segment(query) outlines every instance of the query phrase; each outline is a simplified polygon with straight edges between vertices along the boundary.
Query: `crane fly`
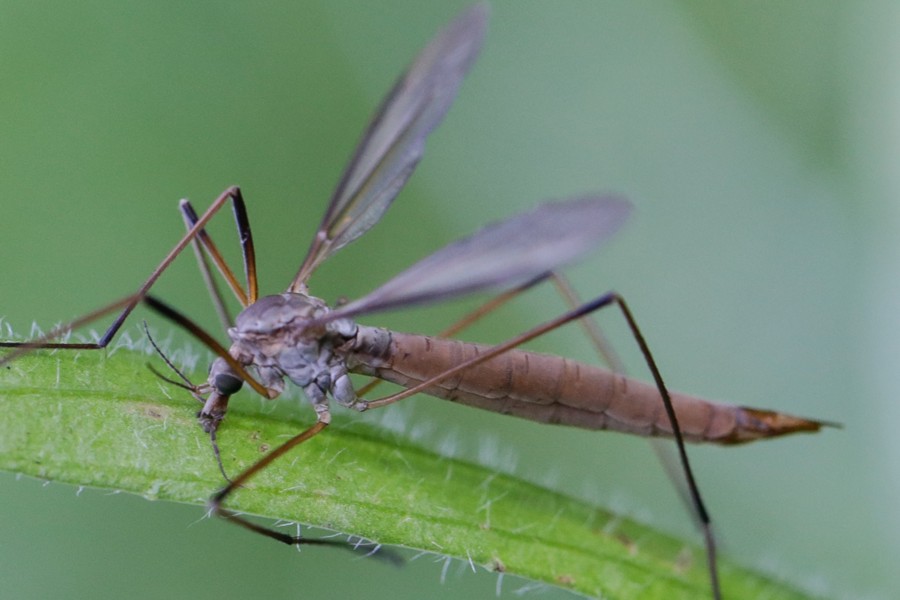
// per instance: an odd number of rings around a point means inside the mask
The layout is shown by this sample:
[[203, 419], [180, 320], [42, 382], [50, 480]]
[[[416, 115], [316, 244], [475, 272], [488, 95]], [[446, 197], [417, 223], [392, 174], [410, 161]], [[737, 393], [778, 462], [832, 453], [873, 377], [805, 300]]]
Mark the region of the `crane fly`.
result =
[[[380, 220], [421, 159], [427, 136], [442, 120], [479, 51], [485, 35], [488, 11], [481, 3], [468, 9], [435, 37], [393, 87], [372, 120], [342, 176], [299, 270], [283, 293], [259, 297], [253, 240], [240, 188], [228, 188], [199, 216], [185, 199], [179, 204], [187, 232], [136, 292], [57, 329], [36, 341], [0, 343], [16, 349], [0, 359], [0, 365], [35, 348], [99, 349], [106, 347], [133, 309], [142, 302], [188, 331], [216, 353], [205, 384], [179, 383], [203, 403], [198, 420], [212, 440], [221, 469], [215, 438], [231, 398], [245, 383], [265, 398], [274, 399], [284, 390], [286, 379], [300, 387], [315, 410], [316, 422], [228, 482], [210, 501], [213, 511], [233, 522], [290, 545], [324, 543], [266, 528], [230, 511], [224, 504], [229, 495], [274, 460], [322, 431], [331, 422], [330, 402], [359, 411], [385, 406], [419, 392], [463, 404], [540, 422], [674, 439], [693, 505], [704, 532], [712, 595], [720, 598], [712, 525], [692, 472], [684, 442], [735, 444], [797, 432], [812, 432], [827, 424], [771, 411], [724, 405], [668, 391], [625, 299], [611, 291], [499, 345], [487, 346], [360, 325], [357, 316], [433, 302], [477, 291], [502, 291], [507, 294], [544, 281], [606, 240], [626, 221], [631, 205], [614, 196], [588, 195], [546, 204], [483, 229], [432, 254], [362, 298], [333, 307], [308, 292], [307, 281], [320, 263], [363, 234]], [[652, 386], [614, 372], [559, 357], [519, 350], [518, 346], [566, 323], [613, 304], [620, 309], [655, 380]], [[191, 244], [231, 343], [227, 349], [194, 322], [148, 292], [157, 279], [186, 247]], [[229, 268], [205, 227], [226, 203], [232, 204], [243, 255], [245, 285]], [[400, 384], [404, 391], [370, 401], [360, 397], [349, 378], [352, 372]], [[61, 335], [117, 310], [115, 321], [95, 343], [53, 342]], [[211, 262], [241, 302], [243, 311], [232, 321], [213, 279]]]

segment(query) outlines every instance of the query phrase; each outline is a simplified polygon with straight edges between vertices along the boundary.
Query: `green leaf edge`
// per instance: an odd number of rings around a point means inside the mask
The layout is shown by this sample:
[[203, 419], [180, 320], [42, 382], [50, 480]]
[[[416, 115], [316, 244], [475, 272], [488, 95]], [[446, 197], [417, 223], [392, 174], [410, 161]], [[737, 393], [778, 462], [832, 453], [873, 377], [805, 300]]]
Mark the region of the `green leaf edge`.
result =
[[[710, 596], [703, 550], [601, 509], [485, 467], [436, 454], [342, 410], [332, 426], [259, 475], [230, 501], [230, 508], [267, 518], [302, 523], [373, 540], [383, 544], [445, 554], [493, 570], [517, 575], [592, 597], [674, 599]], [[223, 484], [205, 435], [193, 419], [198, 405], [185, 393], [156, 379], [146, 367], [147, 354], [123, 349], [112, 352], [39, 351], [5, 365], [0, 376], [0, 469], [45, 480], [138, 494], [146, 498], [202, 505]], [[249, 411], [245, 394], [232, 401], [232, 410], [218, 434], [225, 468], [234, 475], [263, 454], [312, 422]], [[810, 598], [788, 585], [720, 560], [720, 576], [725, 597]]]

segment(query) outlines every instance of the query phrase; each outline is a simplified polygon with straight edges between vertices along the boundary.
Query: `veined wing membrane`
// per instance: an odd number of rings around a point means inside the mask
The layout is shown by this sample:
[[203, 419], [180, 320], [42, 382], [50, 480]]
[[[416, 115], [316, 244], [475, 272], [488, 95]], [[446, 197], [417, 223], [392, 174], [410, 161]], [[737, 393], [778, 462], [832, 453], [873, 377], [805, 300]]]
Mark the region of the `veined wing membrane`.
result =
[[427, 136], [441, 121], [452, 103], [462, 80], [474, 61], [484, 39], [488, 12], [486, 6], [479, 4], [468, 9], [446, 28], [421, 53], [408, 70], [394, 86], [366, 131], [340, 181], [304, 261], [287, 291], [295, 292], [301, 290], [312, 271], [326, 258], [367, 231], [380, 219], [411, 174], [422, 155]]
[[623, 224], [631, 209], [630, 203], [620, 198], [589, 196], [540, 205], [533, 210], [487, 226], [470, 236], [452, 243], [410, 267], [367, 296], [338, 308], [329, 315], [329, 319], [379, 311], [410, 305], [435, 301], [479, 290], [509, 287], [538, 279], [561, 267], [573, 262], [608, 238]]

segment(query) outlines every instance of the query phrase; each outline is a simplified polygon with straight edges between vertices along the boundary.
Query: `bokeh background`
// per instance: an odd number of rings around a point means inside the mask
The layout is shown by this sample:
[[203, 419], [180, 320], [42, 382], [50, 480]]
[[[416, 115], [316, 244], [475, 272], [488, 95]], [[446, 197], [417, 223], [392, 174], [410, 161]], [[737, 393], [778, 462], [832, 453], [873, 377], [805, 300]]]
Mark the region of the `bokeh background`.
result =
[[[692, 457], [721, 538], [722, 554], [830, 597], [889, 598], [899, 589], [900, 511], [897, 380], [900, 153], [900, 82], [897, 69], [899, 9], [893, 2], [518, 2], [494, 1], [488, 43], [445, 123], [431, 139], [424, 162], [382, 224], [320, 269], [311, 283], [322, 298], [358, 297], [424, 254], [486, 222], [548, 199], [594, 190], [624, 193], [636, 204], [635, 218], [605, 250], [570, 272], [584, 296], [615, 289], [628, 297], [671, 387], [698, 395], [840, 421], [845, 429], [740, 448], [693, 448]], [[19, 331], [71, 318], [135, 288], [181, 234], [176, 200], [188, 196], [201, 209], [229, 184], [242, 185], [254, 227], [263, 291], [280, 292], [295, 271], [337, 178], [372, 110], [399, 72], [434, 33], [466, 3], [382, 2], [3, 2], [0, 11], [0, 314]], [[0, 576], [4, 597], [290, 597], [445, 598], [494, 596], [497, 576], [454, 565], [442, 579], [442, 565], [424, 557], [399, 571], [327, 551], [296, 554], [221, 523], [201, 520], [203, 509], [1, 475], [0, 480]], [[699, 539], [688, 514], [645, 440], [536, 426], [423, 398], [391, 409], [412, 433], [417, 423], [435, 423], [443, 436], [421, 442], [640, 518], [690, 540]], [[562, 309], [551, 292], [536, 292], [468, 334], [476, 340], [499, 340]], [[213, 329], [217, 324], [190, 260], [182, 260], [160, 283], [157, 292]], [[472, 303], [369, 318], [368, 322], [434, 333]], [[600, 317], [635, 376], [648, 377], [617, 314]], [[588, 345], [575, 328], [543, 340], [537, 347], [592, 361]], [[522, 583], [506, 578], [501, 589], [508, 598]], [[566, 597], [559, 591], [534, 590], [531, 596]], [[214, 230], [230, 236], [228, 216]]]

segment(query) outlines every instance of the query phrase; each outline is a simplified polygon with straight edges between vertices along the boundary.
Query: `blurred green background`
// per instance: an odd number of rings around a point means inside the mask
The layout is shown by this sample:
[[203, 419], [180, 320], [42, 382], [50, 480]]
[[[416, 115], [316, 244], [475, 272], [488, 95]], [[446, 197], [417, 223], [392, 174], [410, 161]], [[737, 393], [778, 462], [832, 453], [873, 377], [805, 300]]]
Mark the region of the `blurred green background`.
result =
[[[317, 272], [312, 287], [322, 298], [357, 297], [441, 244], [544, 199], [597, 190], [624, 193], [637, 205], [634, 219], [607, 249], [570, 272], [584, 296], [615, 289], [627, 296], [672, 388], [712, 398], [839, 421], [845, 429], [739, 448], [694, 448], [691, 455], [721, 538], [722, 554], [831, 597], [891, 597], [899, 587], [900, 494], [897, 397], [899, 213], [900, 85], [896, 68], [899, 10], [895, 3], [649, 2], [494, 2], [487, 45], [446, 121], [432, 138], [423, 163], [384, 222]], [[383, 2], [5, 2], [0, 5], [0, 314], [19, 331], [72, 318], [136, 288], [181, 233], [176, 200], [188, 196], [201, 211], [228, 184], [242, 185], [255, 232], [263, 292], [280, 292], [296, 270], [338, 176], [375, 105], [407, 62], [465, 3]], [[3, 597], [290, 597], [445, 598], [493, 596], [498, 577], [454, 564], [442, 578], [442, 565], [425, 557], [399, 570], [325, 551], [295, 553], [203, 516], [204, 510], [1, 475], [0, 487], [0, 578]], [[538, 426], [421, 398], [389, 412], [417, 441], [627, 513], [691, 540], [699, 540], [690, 518], [645, 440]], [[547, 291], [534, 293], [467, 336], [492, 341], [556, 314], [562, 305]], [[191, 260], [183, 260], [160, 281], [157, 292], [213, 329], [217, 325]], [[462, 312], [457, 305], [367, 319], [369, 323], [434, 333]], [[617, 314], [600, 316], [635, 376], [648, 377]], [[539, 349], [593, 360], [577, 329], [542, 340]], [[224, 241], [233, 233], [227, 215], [214, 229]], [[502, 595], [509, 598], [523, 582], [505, 578]], [[423, 422], [441, 433], [422, 440]]]

